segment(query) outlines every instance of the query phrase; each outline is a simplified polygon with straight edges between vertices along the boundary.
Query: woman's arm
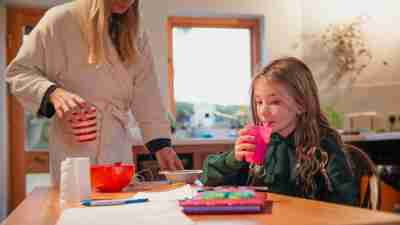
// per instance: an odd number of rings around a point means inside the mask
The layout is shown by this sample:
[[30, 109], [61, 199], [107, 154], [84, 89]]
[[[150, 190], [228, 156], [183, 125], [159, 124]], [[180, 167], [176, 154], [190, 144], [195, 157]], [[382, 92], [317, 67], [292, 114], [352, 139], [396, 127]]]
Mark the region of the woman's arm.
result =
[[133, 95], [131, 105], [131, 109], [141, 129], [144, 141], [149, 150], [156, 155], [157, 160], [162, 170], [170, 170], [183, 169], [183, 166], [176, 153], [171, 146], [171, 142], [170, 123], [168, 119], [166, 110], [160, 94], [160, 90], [158, 80], [155, 71], [153, 58], [149, 41], [145, 32], [143, 32], [141, 37], [138, 42], [139, 56], [137, 66], [137, 70], [133, 86]]
[[42, 99], [38, 112], [38, 116], [41, 117], [51, 118], [55, 113], [55, 109], [53, 104], [51, 103], [50, 96], [58, 87], [57, 85], [51, 85], [46, 91]]
[[55, 69], [64, 60], [58, 53], [62, 44], [58, 38], [57, 27], [61, 24], [64, 14], [59, 10], [54, 8], [49, 10], [35, 27], [31, 33], [27, 36], [18, 52], [17, 56], [11, 62], [6, 71], [6, 81], [9, 86], [11, 94], [15, 95], [25, 108], [31, 111], [35, 114], [41, 115], [45, 106], [40, 106], [46, 103], [44, 98], [50, 87], [56, 85], [55, 80]]
[[149, 41], [147, 35], [144, 33], [138, 44], [139, 54], [136, 65], [134, 82], [133, 93], [131, 104], [131, 109], [138, 124], [142, 131], [143, 138], [145, 143], [158, 138], [170, 138], [170, 125], [165, 107], [160, 94], [160, 90], [157, 76], [155, 72], [153, 58]]

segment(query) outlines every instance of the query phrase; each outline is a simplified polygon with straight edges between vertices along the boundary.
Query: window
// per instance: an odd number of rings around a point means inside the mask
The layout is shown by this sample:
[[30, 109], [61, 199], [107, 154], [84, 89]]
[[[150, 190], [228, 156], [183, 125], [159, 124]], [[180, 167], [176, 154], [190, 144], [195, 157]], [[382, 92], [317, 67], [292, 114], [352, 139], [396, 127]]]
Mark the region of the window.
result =
[[169, 46], [169, 81], [171, 110], [175, 117], [175, 134], [177, 138], [213, 138], [222, 139], [235, 137], [237, 129], [243, 127], [249, 118], [249, 90], [253, 68], [259, 61], [259, 44], [258, 19], [225, 19], [193, 18], [171, 17], [168, 22]]

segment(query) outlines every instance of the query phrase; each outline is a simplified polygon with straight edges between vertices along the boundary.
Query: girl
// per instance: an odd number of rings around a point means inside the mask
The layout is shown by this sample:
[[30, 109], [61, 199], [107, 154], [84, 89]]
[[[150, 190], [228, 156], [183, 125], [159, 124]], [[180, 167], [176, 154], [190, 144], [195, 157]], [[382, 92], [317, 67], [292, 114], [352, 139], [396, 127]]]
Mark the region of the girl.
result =
[[210, 155], [204, 163], [204, 172], [202, 180], [206, 185], [258, 185], [267, 186], [269, 191], [288, 195], [346, 204], [355, 204], [357, 188], [345, 154], [341, 148], [342, 142], [338, 133], [329, 126], [327, 119], [321, 111], [317, 91], [317, 87], [310, 70], [303, 62], [293, 57], [274, 60], [253, 78], [251, 89], [251, 108], [254, 124], [259, 125], [267, 125], [272, 128], [272, 133], [263, 165], [250, 167], [244, 160], [247, 153], [254, 151], [255, 146], [252, 142], [254, 138], [246, 128], [240, 131], [233, 151], [218, 155]]
[[[16, 57], [9, 66], [6, 74], [11, 93], [16, 96], [25, 107], [36, 115], [51, 118], [50, 135], [49, 139], [50, 169], [53, 184], [58, 185], [60, 174], [60, 162], [67, 157], [89, 157], [93, 163], [132, 162], [131, 142], [128, 131], [129, 115], [132, 111], [141, 129], [146, 147], [155, 154], [162, 169], [183, 169], [181, 162], [171, 147], [170, 126], [159, 92], [149, 40], [142, 26], [139, 0], [77, 0], [50, 9], [24, 42]], [[96, 124], [97, 130], [89, 130], [97, 134], [97, 138], [79, 144], [70, 133], [71, 127], [68, 117], [72, 110], [88, 103], [95, 106], [95, 116], [91, 116], [91, 124]]]

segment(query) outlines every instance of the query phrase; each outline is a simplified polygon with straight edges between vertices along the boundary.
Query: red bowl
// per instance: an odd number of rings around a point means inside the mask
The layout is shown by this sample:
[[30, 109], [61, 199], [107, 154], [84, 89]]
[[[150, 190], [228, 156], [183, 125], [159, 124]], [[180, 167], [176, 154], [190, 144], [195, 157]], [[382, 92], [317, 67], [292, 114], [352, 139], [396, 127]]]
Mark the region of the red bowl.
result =
[[135, 171], [134, 164], [128, 164], [116, 163], [114, 164], [100, 164], [91, 166], [91, 183], [92, 187], [98, 191], [103, 192], [120, 192], [125, 187], [129, 184]]

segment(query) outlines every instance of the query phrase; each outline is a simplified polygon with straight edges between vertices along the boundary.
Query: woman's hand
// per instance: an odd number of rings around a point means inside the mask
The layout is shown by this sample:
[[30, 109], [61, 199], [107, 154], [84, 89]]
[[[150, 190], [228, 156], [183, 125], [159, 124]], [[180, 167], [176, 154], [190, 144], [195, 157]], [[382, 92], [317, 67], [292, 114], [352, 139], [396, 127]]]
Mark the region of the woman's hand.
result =
[[61, 88], [56, 88], [50, 96], [50, 101], [53, 105], [55, 109], [56, 113], [59, 118], [62, 118], [64, 115], [75, 107], [84, 105], [85, 101], [84, 99], [77, 95], [69, 92]]
[[183, 170], [184, 168], [182, 163], [178, 157], [175, 151], [170, 147], [166, 147], [156, 152], [155, 154], [161, 170], [172, 170], [170, 171], [179, 170]]
[[254, 136], [248, 135], [249, 130], [245, 128], [239, 131], [239, 136], [236, 141], [234, 151], [235, 149], [235, 156], [236, 160], [240, 161], [244, 161], [246, 158], [246, 156], [254, 152], [256, 146], [253, 144], [255, 140]]

